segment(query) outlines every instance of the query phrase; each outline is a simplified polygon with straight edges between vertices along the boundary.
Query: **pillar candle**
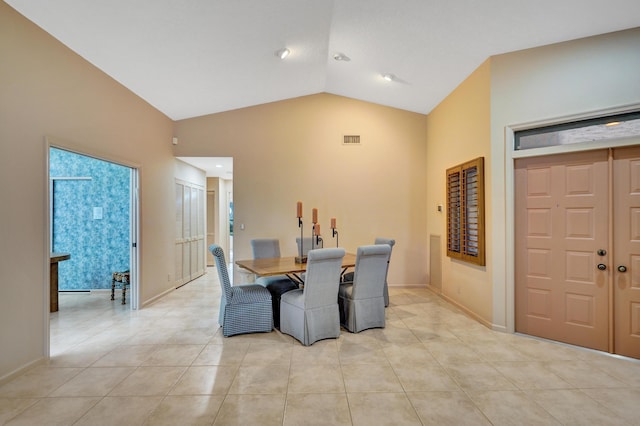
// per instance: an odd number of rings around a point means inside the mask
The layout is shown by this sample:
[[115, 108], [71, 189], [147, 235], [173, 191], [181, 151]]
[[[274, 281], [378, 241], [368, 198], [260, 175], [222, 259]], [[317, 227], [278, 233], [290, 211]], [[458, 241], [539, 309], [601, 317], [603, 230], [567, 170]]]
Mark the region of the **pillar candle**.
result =
[[302, 203], [303, 202], [299, 201], [297, 203], [297, 218], [302, 218]]
[[318, 214], [318, 209], [316, 208], [315, 207], [312, 211], [312, 223], [316, 224], [319, 221], [317, 220]]
[[334, 229], [336, 228], [336, 218], [331, 218], [331, 228]]
[[321, 224], [317, 223], [315, 225], [315, 235], [319, 236], [320, 234], [321, 236], [320, 231], [320, 225]]

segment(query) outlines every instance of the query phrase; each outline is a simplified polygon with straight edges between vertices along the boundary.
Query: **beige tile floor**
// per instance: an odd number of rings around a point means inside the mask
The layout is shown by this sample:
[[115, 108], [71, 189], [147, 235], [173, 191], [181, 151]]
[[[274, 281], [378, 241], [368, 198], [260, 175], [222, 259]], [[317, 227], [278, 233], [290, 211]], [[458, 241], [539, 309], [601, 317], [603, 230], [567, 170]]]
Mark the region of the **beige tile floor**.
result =
[[320, 341], [307, 348], [279, 331], [223, 338], [216, 323], [220, 292], [215, 269], [205, 276], [173, 292], [145, 309], [133, 312], [104, 293], [60, 296], [60, 311], [51, 315], [51, 362], [31, 370], [0, 387], [0, 424], [15, 425], [360, 425], [556, 425], [640, 425], [640, 362], [517, 335], [490, 331], [425, 289], [391, 289], [391, 304], [387, 311], [387, 327], [353, 334], [344, 331], [339, 339]]

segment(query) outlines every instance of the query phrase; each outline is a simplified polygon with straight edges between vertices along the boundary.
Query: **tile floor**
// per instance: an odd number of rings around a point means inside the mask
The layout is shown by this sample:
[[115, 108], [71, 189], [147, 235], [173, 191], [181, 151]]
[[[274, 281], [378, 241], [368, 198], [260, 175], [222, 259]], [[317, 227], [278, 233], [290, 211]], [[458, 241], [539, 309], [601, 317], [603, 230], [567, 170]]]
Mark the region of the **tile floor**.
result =
[[306, 348], [279, 331], [223, 338], [216, 323], [220, 289], [215, 270], [172, 293], [143, 310], [131, 312], [117, 300], [111, 303], [108, 293], [60, 295], [60, 311], [51, 315], [51, 360], [0, 386], [0, 425], [312, 425], [537, 425], [640, 425], [640, 362], [516, 335], [492, 332], [425, 289], [391, 289], [391, 305], [387, 310], [387, 327], [353, 334], [344, 331], [339, 339], [322, 341]]

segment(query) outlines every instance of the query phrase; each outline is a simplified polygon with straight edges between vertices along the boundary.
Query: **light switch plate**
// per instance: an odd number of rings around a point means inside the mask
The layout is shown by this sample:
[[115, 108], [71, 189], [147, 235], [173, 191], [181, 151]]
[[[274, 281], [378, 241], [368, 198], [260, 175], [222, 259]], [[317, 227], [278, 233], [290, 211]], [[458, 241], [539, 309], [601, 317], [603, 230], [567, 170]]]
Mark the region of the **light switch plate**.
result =
[[101, 220], [103, 217], [103, 211], [102, 207], [94, 207], [93, 210], [93, 219], [96, 220]]

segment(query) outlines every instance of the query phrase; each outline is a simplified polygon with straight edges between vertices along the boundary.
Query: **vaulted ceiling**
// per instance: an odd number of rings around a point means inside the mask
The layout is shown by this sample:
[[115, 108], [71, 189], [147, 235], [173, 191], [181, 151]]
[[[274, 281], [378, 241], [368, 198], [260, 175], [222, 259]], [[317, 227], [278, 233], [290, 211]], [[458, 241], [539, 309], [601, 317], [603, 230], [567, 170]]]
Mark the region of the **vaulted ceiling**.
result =
[[[331, 93], [424, 114], [428, 113], [485, 60], [492, 55], [640, 26], [640, 0], [394, 0], [4, 0], [11, 6], [90, 62], [174, 120], [187, 118], [322, 92]], [[286, 47], [292, 53], [285, 59], [279, 59], [273, 52]], [[383, 80], [382, 74], [393, 74], [392, 81]], [[351, 60], [334, 60], [339, 53]]]

